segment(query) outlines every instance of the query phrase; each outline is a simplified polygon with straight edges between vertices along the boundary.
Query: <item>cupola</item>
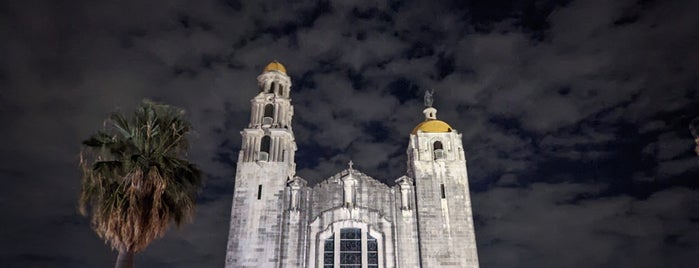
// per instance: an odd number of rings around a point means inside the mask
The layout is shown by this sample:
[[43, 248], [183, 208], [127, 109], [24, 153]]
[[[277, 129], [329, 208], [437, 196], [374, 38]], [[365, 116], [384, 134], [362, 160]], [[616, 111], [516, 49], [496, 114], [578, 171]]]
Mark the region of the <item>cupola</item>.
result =
[[419, 124], [413, 129], [412, 134], [415, 134], [419, 131], [427, 133], [438, 133], [451, 132], [452, 130], [451, 126], [445, 122], [437, 119], [437, 111], [432, 105], [433, 101], [432, 97], [433, 93], [432, 91], [426, 91], [425, 98], [425, 106], [428, 107], [422, 111], [425, 116], [425, 121]]
[[276, 71], [285, 74], [287, 74], [286, 69], [282, 64], [275, 60], [267, 65], [264, 70], [264, 72]]

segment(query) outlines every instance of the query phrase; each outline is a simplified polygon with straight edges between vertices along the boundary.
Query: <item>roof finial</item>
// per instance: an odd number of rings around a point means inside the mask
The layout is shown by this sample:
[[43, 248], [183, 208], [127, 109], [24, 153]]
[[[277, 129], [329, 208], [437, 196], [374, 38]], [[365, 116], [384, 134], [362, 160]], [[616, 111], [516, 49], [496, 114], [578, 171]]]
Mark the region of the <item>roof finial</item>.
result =
[[352, 160], [351, 159], [348, 163], [349, 169], [352, 170], [353, 170], [353, 166], [354, 164]]
[[424, 103], [425, 107], [429, 107], [428, 108], [433, 106], [433, 99], [434, 89], [430, 89], [425, 91], [424, 99]]
[[424, 100], [424, 104], [426, 108], [423, 110], [423, 114], [425, 114], [425, 119], [428, 120], [433, 120], [437, 119], [436, 114], [437, 110], [433, 107], [433, 101], [434, 89], [430, 89], [425, 91]]

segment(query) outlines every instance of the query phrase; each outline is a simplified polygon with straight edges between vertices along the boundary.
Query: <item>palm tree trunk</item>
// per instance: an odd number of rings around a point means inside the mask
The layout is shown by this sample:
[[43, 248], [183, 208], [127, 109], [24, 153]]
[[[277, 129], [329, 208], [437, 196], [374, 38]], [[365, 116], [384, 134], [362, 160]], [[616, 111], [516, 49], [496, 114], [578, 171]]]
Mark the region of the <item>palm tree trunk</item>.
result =
[[124, 250], [119, 250], [119, 252], [116, 263], [115, 268], [133, 268], [134, 266], [134, 252], [129, 250], [123, 249]]

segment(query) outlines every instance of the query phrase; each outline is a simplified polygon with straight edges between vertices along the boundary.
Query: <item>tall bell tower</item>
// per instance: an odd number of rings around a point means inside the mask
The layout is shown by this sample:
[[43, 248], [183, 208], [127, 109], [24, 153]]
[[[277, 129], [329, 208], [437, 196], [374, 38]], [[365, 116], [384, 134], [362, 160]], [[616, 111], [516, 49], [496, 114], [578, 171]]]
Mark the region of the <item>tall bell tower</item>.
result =
[[292, 181], [295, 171], [294, 154], [297, 148], [294, 138], [291, 124], [293, 113], [290, 97], [291, 81], [283, 65], [276, 61], [267, 65], [257, 79], [260, 93], [251, 100], [251, 113], [249, 126], [242, 131], [242, 144], [237, 164], [233, 202], [226, 258], [226, 267], [276, 267], [280, 261], [283, 229], [284, 193], [288, 181]]
[[432, 105], [432, 95], [429, 91], [425, 97], [424, 121], [415, 127], [411, 134], [407, 152], [408, 158], [408, 175], [413, 178], [415, 189], [416, 210], [420, 265], [422, 267], [478, 267], [478, 261], [465, 156], [460, 134], [444, 121], [438, 120], [436, 115], [437, 111]]

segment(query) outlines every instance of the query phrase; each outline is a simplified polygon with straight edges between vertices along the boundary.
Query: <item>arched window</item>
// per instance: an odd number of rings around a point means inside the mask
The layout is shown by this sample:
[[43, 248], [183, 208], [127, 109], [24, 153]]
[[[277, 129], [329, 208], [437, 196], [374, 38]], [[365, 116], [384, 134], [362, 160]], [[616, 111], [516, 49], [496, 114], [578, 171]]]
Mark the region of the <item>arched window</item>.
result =
[[277, 95], [282, 96], [282, 90], [283, 86], [280, 84], [279, 83], [277, 90]]
[[264, 110], [264, 115], [262, 120], [262, 124], [265, 125], [269, 125], [273, 123], [274, 113], [274, 105], [270, 103], [270, 104], [265, 105]]
[[271, 82], [271, 83], [269, 88], [270, 89], [265, 92], [273, 93], [275, 88], [276, 88], [276, 84], [275, 82]]
[[[340, 267], [361, 267], [365, 264], [369, 267], [378, 267], [378, 246], [377, 239], [367, 233], [363, 234], [360, 228], [341, 228], [339, 235], [335, 234], [324, 241], [323, 260], [323, 267], [326, 268], [334, 267], [335, 261], [339, 262]], [[362, 255], [363, 244], [366, 244], [367, 258], [363, 260]], [[362, 235], [366, 235], [366, 238], [363, 239]], [[339, 247], [335, 245], [339, 243]], [[334, 250], [338, 248], [340, 250]]]
[[260, 148], [259, 159], [257, 160], [262, 161], [269, 161], [269, 153], [270, 149], [271, 139], [269, 136], [264, 136], [261, 141]]
[[435, 141], [433, 144], [433, 150], [434, 158], [435, 160], [439, 159], [443, 159], [445, 156], [443, 149], [443, 144], [439, 141]]

